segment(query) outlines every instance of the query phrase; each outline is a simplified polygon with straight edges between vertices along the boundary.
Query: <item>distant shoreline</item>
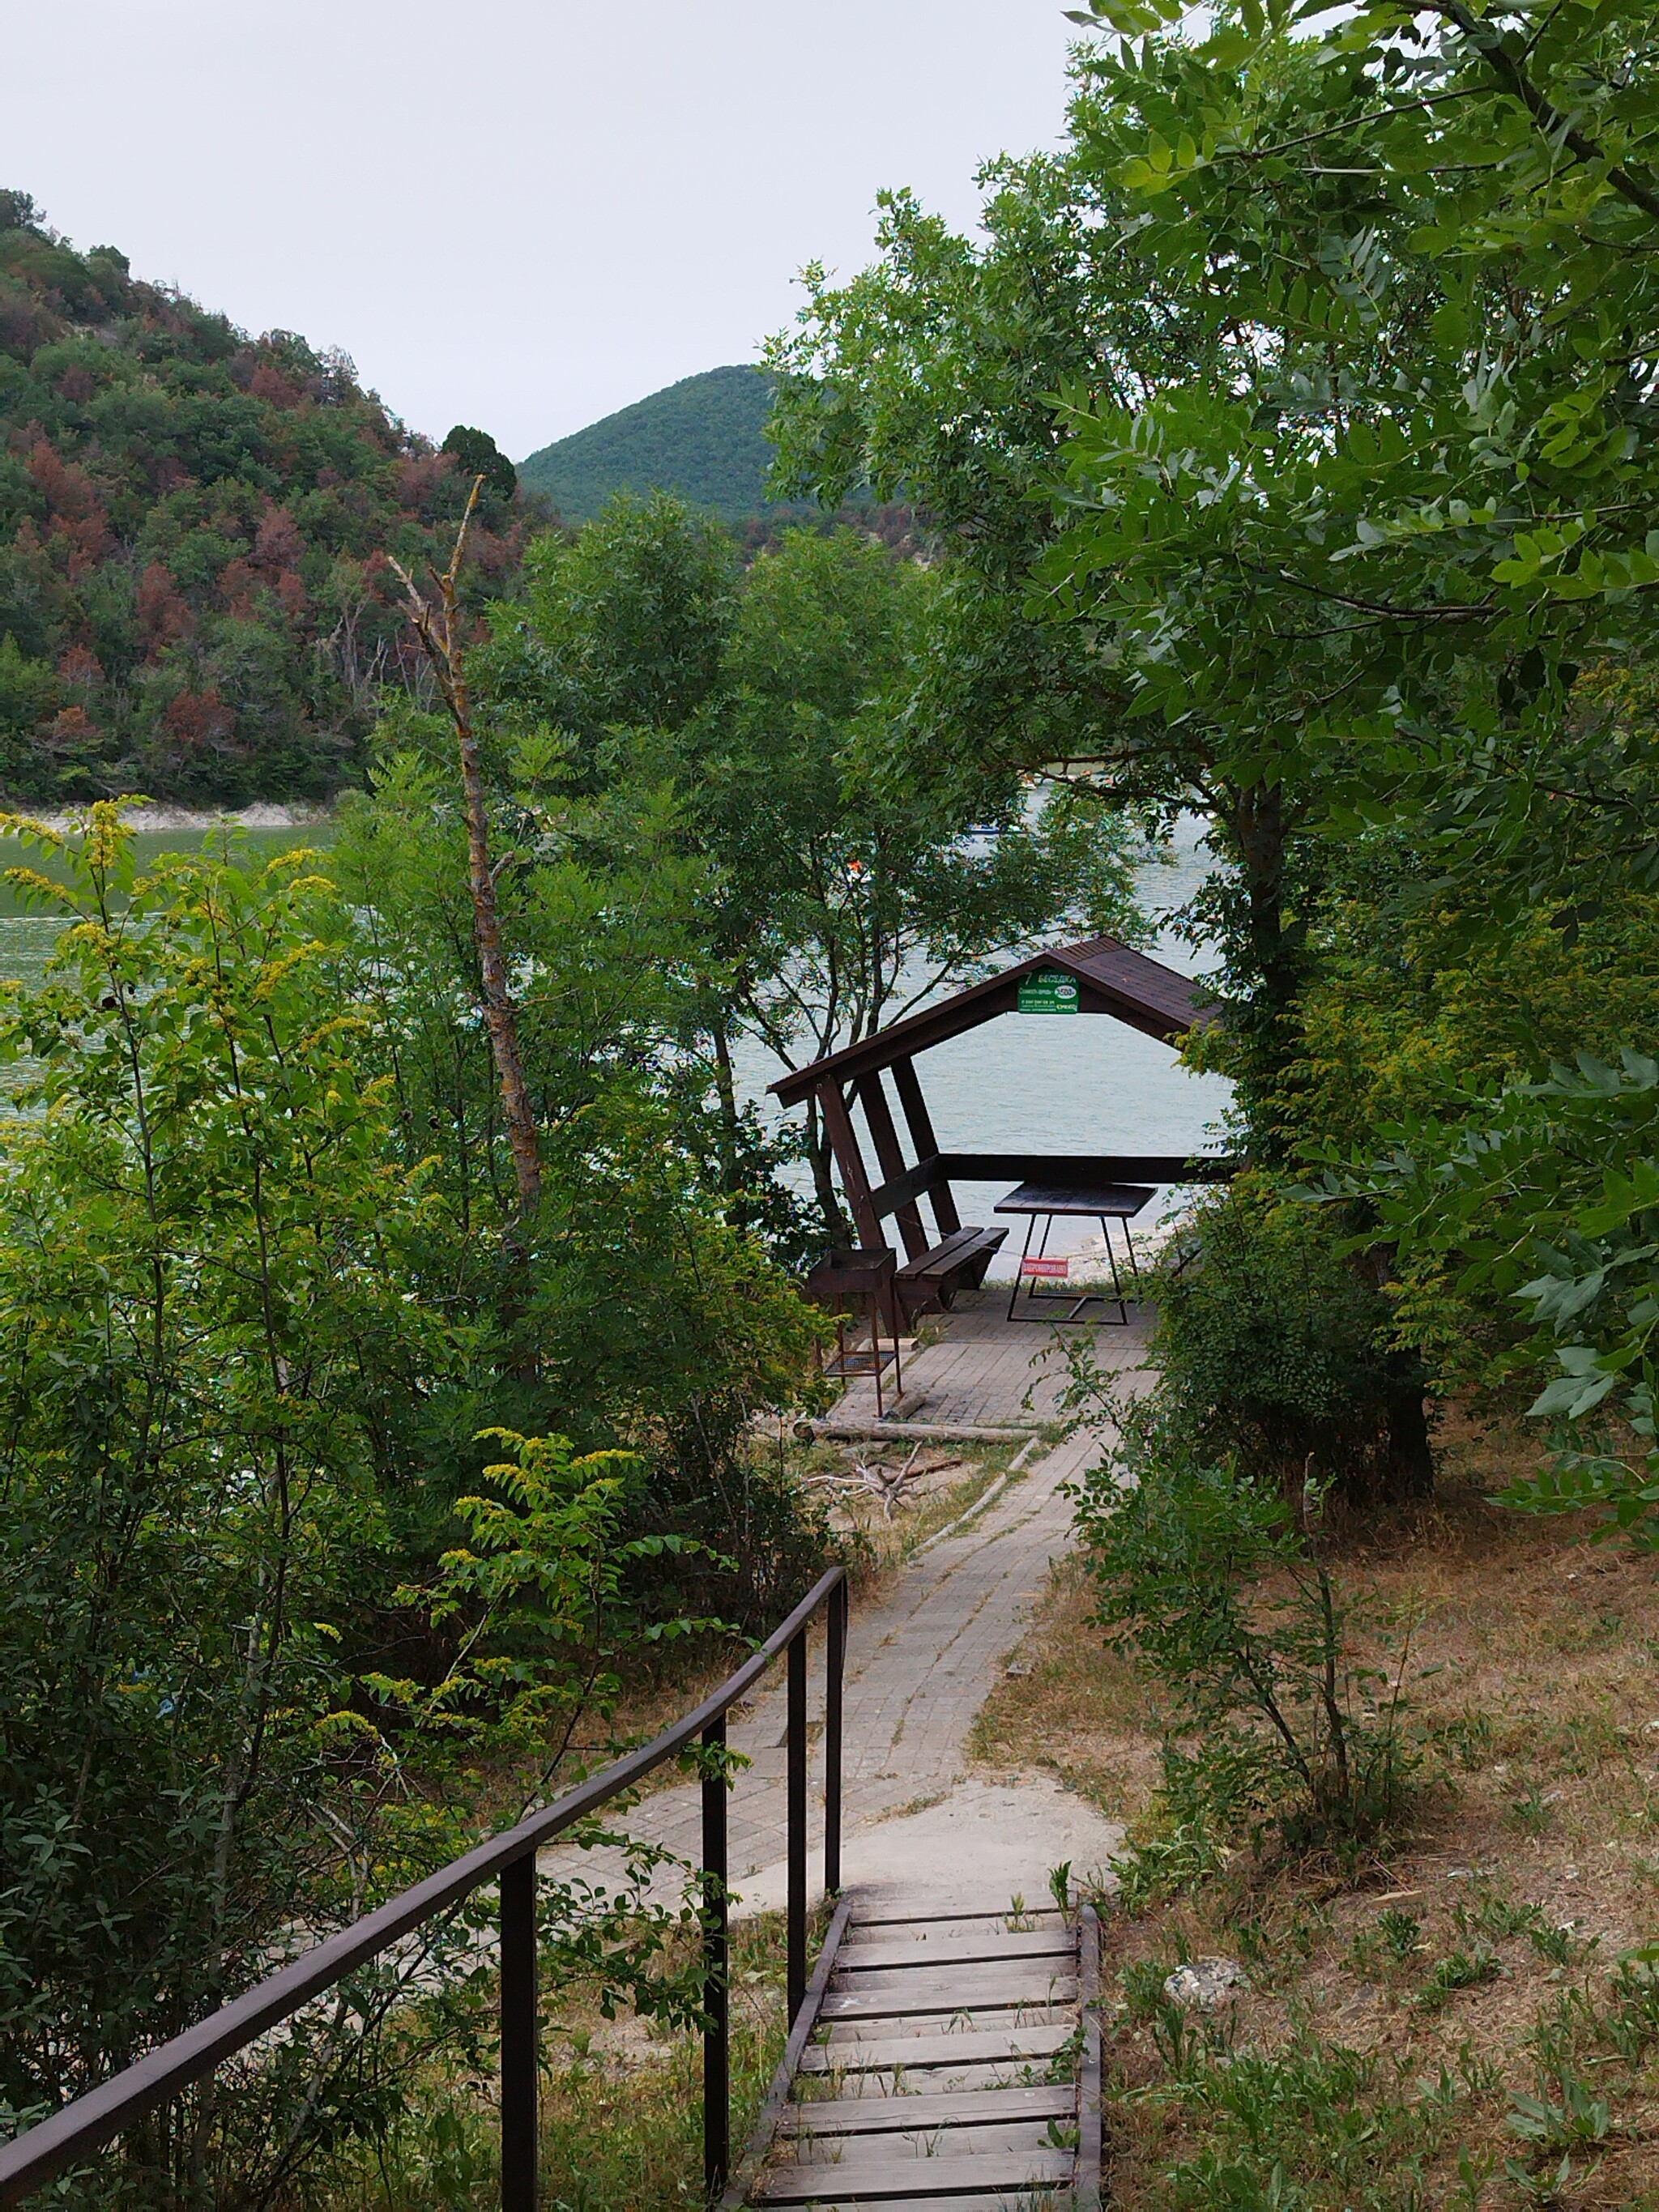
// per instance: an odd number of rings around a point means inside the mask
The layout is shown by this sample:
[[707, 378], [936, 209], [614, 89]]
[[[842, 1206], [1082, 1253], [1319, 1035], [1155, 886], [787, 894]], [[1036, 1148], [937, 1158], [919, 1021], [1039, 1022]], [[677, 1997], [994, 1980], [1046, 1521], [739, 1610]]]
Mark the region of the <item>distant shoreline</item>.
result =
[[[276, 829], [301, 828], [329, 823], [333, 819], [332, 810], [323, 805], [267, 802], [254, 804], [239, 810], [185, 808], [161, 803], [128, 809], [126, 817], [133, 828], [144, 831], [209, 830], [217, 828]], [[7, 810], [61, 832], [70, 830], [84, 808], [33, 811], [24, 805]]]

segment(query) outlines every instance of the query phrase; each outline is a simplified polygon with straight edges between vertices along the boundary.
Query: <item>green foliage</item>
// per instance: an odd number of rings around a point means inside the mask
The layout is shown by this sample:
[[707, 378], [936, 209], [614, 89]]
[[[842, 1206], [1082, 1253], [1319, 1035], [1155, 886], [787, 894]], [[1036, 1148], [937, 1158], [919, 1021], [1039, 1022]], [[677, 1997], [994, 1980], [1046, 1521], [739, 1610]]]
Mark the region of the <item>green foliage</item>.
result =
[[1467, 2126], [1472, 2101], [1469, 2085], [1443, 2072], [1437, 2081], [1413, 2075], [1409, 2058], [1392, 2065], [1385, 2054], [1324, 2044], [1305, 2033], [1276, 2051], [1222, 2048], [1197, 2054], [1175, 2088], [1164, 2087], [1160, 2101], [1175, 2103], [1209, 2136], [1212, 2147], [1171, 2164], [1162, 2176], [1170, 2204], [1188, 2212], [1303, 2212], [1334, 2203], [1381, 2207], [1431, 2201], [1425, 2192], [1428, 2163]]
[[1477, 1942], [1466, 1950], [1459, 1947], [1433, 1963], [1413, 2000], [1419, 2011], [1438, 2011], [1458, 1992], [1497, 1980], [1503, 1970], [1500, 1962], [1486, 1946]]
[[[1577, 1070], [1559, 1066], [1547, 1081], [1512, 1087], [1486, 1111], [1455, 1122], [1428, 1115], [1388, 1131], [1395, 1150], [1360, 1175], [1332, 1175], [1331, 1188], [1365, 1188], [1408, 1261], [1456, 1264], [1458, 1290], [1515, 1302], [1528, 1322], [1510, 1364], [1554, 1369], [1532, 1412], [1570, 1427], [1617, 1407], [1638, 1440], [1653, 1437], [1656, 1324], [1659, 1318], [1654, 1257], [1659, 1248], [1659, 1172], [1655, 1166], [1659, 1065], [1632, 1050], [1616, 1068], [1584, 1054]], [[1658, 1540], [1659, 1461], [1632, 1462], [1610, 1435], [1600, 1449], [1565, 1449], [1551, 1473], [1511, 1485], [1507, 1502], [1536, 1511], [1601, 1510], [1607, 1527], [1650, 1548]]]
[[[78, 838], [36, 832], [69, 880], [33, 879], [40, 901], [73, 923], [45, 988], [7, 1006], [0, 1043], [34, 1067], [5, 1133], [4, 1220], [0, 1224], [0, 1383], [7, 1407], [0, 1521], [7, 1602], [0, 1616], [4, 1900], [0, 2099], [13, 2115], [55, 2105], [266, 1970], [286, 1929], [325, 1927], [428, 1866], [458, 1839], [454, 1816], [405, 1797], [394, 1752], [356, 1717], [342, 1623], [388, 1553], [386, 1443], [397, 1401], [437, 1379], [458, 1354], [451, 1332], [405, 1294], [428, 1203], [423, 1178], [386, 1157], [386, 1091], [358, 1064], [359, 1019], [337, 1004], [321, 932], [326, 904], [299, 854], [258, 874], [232, 861], [175, 857], [141, 880], [112, 809], [100, 807]], [[204, 2095], [134, 2139], [137, 2166], [186, 2161], [195, 2125], [208, 2160], [258, 2161], [257, 2099], [243, 2114]], [[329, 2080], [343, 2060], [317, 2053]]]
[[1197, 1207], [1182, 1234], [1174, 1261], [1159, 1271], [1156, 1291], [1158, 1316], [1153, 1345], [1160, 1412], [1201, 1454], [1231, 1457], [1250, 1479], [1286, 1494], [1309, 1480], [1358, 1498], [1427, 1488], [1432, 1481], [1422, 1414], [1423, 1376], [1416, 1356], [1391, 1349], [1393, 1313], [1370, 1270], [1346, 1255], [1332, 1220], [1286, 1198], [1268, 1179], [1248, 1175]]
[[1137, 1915], [1208, 1880], [1224, 1868], [1226, 1854], [1200, 1810], [1200, 1818], [1171, 1822], [1167, 1833], [1137, 1832], [1131, 1838], [1129, 1850], [1109, 1861], [1117, 1885], [1114, 1893], [1127, 1913]]
[[439, 450], [452, 456], [461, 471], [469, 477], [483, 477], [483, 490], [501, 501], [511, 502], [518, 489], [518, 477], [511, 463], [486, 431], [458, 424], [448, 433]]
[[[0, 237], [0, 790], [15, 799], [60, 802], [142, 787], [154, 795], [233, 805], [257, 799], [325, 799], [356, 773], [383, 688], [416, 681], [416, 659], [388, 553], [416, 573], [445, 556], [470, 485], [463, 468], [408, 432], [361, 387], [350, 361], [278, 331], [255, 341], [184, 297], [134, 280], [113, 248], [77, 253], [13, 193]], [[471, 546], [468, 597], [509, 580], [525, 535], [509, 466], [498, 457]]]
[[1281, 1496], [1230, 1466], [1206, 1463], [1153, 1408], [1122, 1403], [1115, 1407], [1123, 1436], [1120, 1451], [1079, 1486], [1079, 1524], [1099, 1595], [1097, 1619], [1109, 1643], [1155, 1684], [1166, 1705], [1165, 1796], [1176, 1818], [1217, 1832], [1273, 1826], [1289, 1845], [1348, 1844], [1386, 1824], [1403, 1803], [1413, 1764], [1400, 1729], [1399, 1682], [1356, 1657], [1353, 1626], [1314, 1537], [1304, 1534]]
[[716, 687], [733, 614], [738, 571], [735, 547], [723, 530], [668, 494], [654, 493], [641, 499], [621, 494], [571, 543], [550, 534], [535, 540], [526, 564], [526, 631], [518, 631], [530, 665], [520, 672], [504, 653], [489, 669], [488, 681], [509, 701], [528, 690], [537, 714], [576, 736], [587, 752], [616, 725], [675, 731], [705, 704]]
[[[1229, 1018], [1200, 1049], [1238, 1079], [1253, 1150], [1269, 1159], [1395, 1104], [1463, 1111], [1460, 1080], [1539, 1076], [1549, 1057], [1646, 1047], [1653, 961], [1638, 940], [1581, 962], [1571, 939], [1659, 881], [1649, 656], [1653, 448], [1640, 349], [1655, 323], [1653, 150], [1659, 138], [1650, 10], [1564, 11], [1528, 4], [1420, 18], [1385, 4], [1310, 29], [1253, 8], [1181, 33], [1164, 9], [1111, 6], [1078, 19], [1115, 34], [1077, 54], [1069, 132], [1057, 154], [988, 167], [982, 233], [959, 238], [902, 194], [884, 200], [878, 264], [844, 284], [812, 271], [799, 331], [775, 342], [782, 482], [831, 496], [861, 471], [881, 490], [903, 482], [951, 538], [960, 617], [945, 665], [917, 695], [914, 773], [970, 783], [1061, 759], [1112, 804], [1198, 808], [1233, 867], [1190, 921], [1218, 940]], [[1371, 930], [1362, 968], [1326, 993], [1333, 890]], [[1382, 825], [1400, 840], [1398, 878], [1380, 899], [1348, 869], [1348, 842]], [[1414, 897], [1440, 909], [1401, 971]], [[1437, 1356], [1479, 1320], [1443, 1304]]]
[[845, 531], [827, 537], [794, 530], [751, 568], [726, 660], [726, 710], [689, 732], [685, 779], [721, 874], [720, 945], [736, 972], [741, 1011], [780, 1059], [794, 1065], [869, 1034], [939, 982], [970, 976], [988, 957], [1066, 921], [1139, 937], [1126, 836], [1058, 802], [1034, 817], [1020, 801], [975, 817], [885, 773], [894, 722], [904, 714], [910, 669], [927, 647], [937, 595], [927, 576]]
[[750, 1628], [775, 1620], [817, 1572], [825, 1540], [778, 1470], [753, 1458], [745, 1438], [753, 1411], [793, 1401], [805, 1384], [814, 1323], [738, 1215], [756, 1210], [735, 1197], [682, 1066], [700, 1017], [695, 913], [701, 867], [681, 853], [675, 816], [648, 789], [570, 801], [538, 787], [501, 799], [501, 912], [516, 966], [521, 1050], [542, 1134], [546, 1197], [527, 1240], [528, 1293], [511, 1293], [501, 1273], [500, 1230], [514, 1188], [486, 1033], [477, 1018], [461, 820], [440, 772], [417, 756], [398, 755], [378, 772], [371, 794], [345, 809], [335, 860], [358, 927], [343, 988], [373, 1013], [367, 1048], [388, 1083], [399, 1156], [426, 1164], [440, 1214], [422, 1256], [426, 1293], [482, 1336], [486, 1357], [421, 1407], [405, 1445], [431, 1486], [410, 1500], [411, 1541], [428, 1558], [437, 1545], [430, 1515], [475, 1490], [477, 1432], [493, 1427], [568, 1435], [579, 1454], [622, 1448], [635, 1455], [623, 1472], [630, 1536], [695, 1539], [709, 1548], [640, 1557], [634, 1571], [665, 1615], [720, 1613]]
[[[240, 851], [167, 858], [143, 877], [112, 805], [68, 836], [11, 819], [58, 872], [13, 871], [12, 881], [70, 924], [44, 988], [8, 999], [0, 1042], [25, 1079], [7, 1126], [0, 1237], [0, 1840], [9, 1875], [0, 1915], [0, 2098], [9, 2129], [91, 2085], [314, 1939], [456, 1853], [507, 1787], [542, 1799], [564, 1778], [578, 1723], [612, 1705], [624, 1669], [726, 1617], [769, 1626], [823, 1560], [824, 1534], [746, 1443], [749, 1413], [800, 1388], [814, 1323], [791, 1289], [703, 1190], [665, 1098], [606, 1056], [623, 1025], [650, 1036], [660, 1010], [613, 1006], [604, 976], [607, 920], [569, 875], [520, 885], [515, 917], [589, 968], [590, 999], [532, 1029], [549, 1127], [548, 1198], [526, 1275], [503, 1289], [499, 1226], [510, 1200], [453, 890], [453, 829], [417, 763], [374, 834], [355, 826], [361, 896], [384, 860], [380, 905], [347, 908], [301, 853], [257, 870]], [[382, 2141], [435, 2051], [472, 2076], [489, 2071], [490, 1987], [478, 1901], [355, 1978], [342, 1995], [132, 2135], [80, 2185], [80, 2203], [239, 2203], [284, 2190], [317, 2145]], [[620, 1884], [543, 1887], [544, 1972], [684, 2025], [696, 2019], [702, 1978], [686, 1915], [641, 1903], [658, 1852], [629, 1847]], [[442, 1107], [459, 1133], [434, 1144], [428, 1108]]]
[[687, 378], [533, 453], [520, 467], [525, 486], [547, 497], [565, 518], [578, 524], [592, 519], [618, 493], [668, 492], [734, 523], [758, 514], [766, 505], [766, 474], [771, 455], [763, 430], [773, 403], [771, 379], [758, 368], [730, 365]]
[[[603, 894], [606, 915], [633, 918], [639, 1005], [671, 1000], [683, 1083], [696, 1050], [719, 1103], [708, 1166], [740, 1218], [761, 1226], [796, 1259], [839, 1230], [826, 1139], [814, 1113], [806, 1131], [821, 1218], [811, 1227], [779, 1204], [765, 1146], [737, 1108], [731, 1044], [745, 1030], [791, 1066], [871, 1033], [928, 990], [974, 976], [988, 959], [1060, 925], [1141, 934], [1131, 873], [1132, 836], [1057, 798], [1038, 813], [1021, 787], [970, 811], [961, 792], [928, 793], [889, 771], [918, 662], [930, 652], [939, 594], [927, 574], [851, 531], [789, 530], [741, 572], [730, 539], [679, 500], [616, 499], [571, 543], [545, 538], [529, 550], [524, 608], [504, 611], [490, 645], [474, 657], [506, 840], [535, 836], [539, 867], [516, 874], [527, 888], [552, 881], [555, 855], [565, 885], [629, 884], [629, 897]], [[581, 928], [545, 933], [531, 902], [519, 917], [542, 974], [562, 973], [561, 1005], [585, 995]], [[411, 849], [411, 881], [432, 864]], [[526, 995], [533, 1018], [543, 995], [538, 981]]]
[[1421, 1925], [1414, 1917], [1394, 1906], [1381, 1911], [1372, 1929], [1355, 1937], [1353, 1948], [1356, 1961], [1364, 1972], [1376, 1959], [1396, 1969], [1409, 1963], [1418, 1950], [1422, 1932]]
[[768, 357], [779, 375], [779, 486], [832, 501], [862, 475], [884, 496], [903, 486], [951, 552], [936, 647], [918, 675], [891, 770], [981, 813], [1008, 804], [1023, 775], [1042, 777], [1063, 763], [1068, 793], [1099, 814], [1138, 810], [1166, 823], [1188, 809], [1207, 817], [1216, 851], [1240, 872], [1204, 925], [1219, 924], [1224, 986], [1235, 1004], [1224, 1072], [1244, 1079], [1272, 1068], [1294, 1030], [1288, 1015], [1303, 971], [1302, 842], [1316, 795], [1271, 779], [1200, 711], [1160, 724], [1136, 713], [1138, 686], [1106, 620], [1060, 605], [1053, 592], [1033, 587], [1073, 512], [1073, 494], [1058, 484], [1055, 393], [1107, 390], [1127, 406], [1176, 381], [1224, 382], [1233, 372], [1225, 339], [1176, 288], [1150, 278], [1115, 185], [1098, 173], [1088, 137], [1095, 113], [1089, 63], [1080, 58], [1070, 134], [1060, 153], [988, 165], [979, 236], [958, 237], [905, 193], [883, 197], [878, 263], [842, 286], [811, 270], [799, 329], [775, 341]]
[[1559, 2098], [1528, 2096], [1518, 2092], [1511, 2093], [1512, 2112], [1508, 2124], [1512, 2132], [1530, 2144], [1534, 2157], [1585, 2144], [1603, 2142], [1613, 2130], [1612, 2111], [1607, 2101], [1595, 2097], [1586, 2083], [1570, 2075], [1560, 2077], [1556, 2086]]
[[564, 1437], [524, 1437], [498, 1429], [479, 1439], [507, 1446], [514, 1456], [483, 1470], [496, 1495], [463, 1497], [454, 1505], [471, 1540], [441, 1556], [430, 1589], [399, 1592], [396, 1602], [423, 1604], [435, 1626], [453, 1625], [459, 1632], [449, 1668], [435, 1685], [378, 1678], [369, 1686], [406, 1711], [419, 1728], [497, 1753], [513, 1747], [547, 1759], [550, 1771], [564, 1755], [573, 1728], [592, 1708], [608, 1715], [623, 1686], [617, 1662], [625, 1650], [720, 1626], [683, 1618], [647, 1620], [626, 1593], [628, 1577], [641, 1562], [685, 1554], [687, 1540], [675, 1534], [626, 1538], [629, 1455], [615, 1450], [576, 1456]]

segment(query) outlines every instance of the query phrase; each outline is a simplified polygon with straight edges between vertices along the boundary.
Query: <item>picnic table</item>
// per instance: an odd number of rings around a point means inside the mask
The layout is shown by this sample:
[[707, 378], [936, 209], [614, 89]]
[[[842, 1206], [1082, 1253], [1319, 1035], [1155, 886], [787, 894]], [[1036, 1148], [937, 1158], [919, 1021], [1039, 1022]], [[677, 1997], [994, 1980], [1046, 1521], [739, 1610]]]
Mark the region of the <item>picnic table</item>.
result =
[[[1090, 1304], [1116, 1302], [1120, 1310], [1119, 1326], [1127, 1324], [1127, 1302], [1109, 1227], [1114, 1220], [1121, 1226], [1129, 1277], [1138, 1285], [1139, 1269], [1128, 1223], [1154, 1197], [1153, 1187], [1124, 1183], [1091, 1186], [1022, 1182], [996, 1205], [996, 1212], [1026, 1216], [1024, 1245], [1011, 1292], [1007, 1314], [1008, 1320], [1075, 1322]], [[1082, 1290], [1069, 1285], [1062, 1291], [1040, 1289], [1042, 1283], [1067, 1282], [1071, 1262], [1066, 1255], [1048, 1256], [1048, 1243], [1055, 1218], [1097, 1218], [1101, 1223], [1105, 1257], [1112, 1274], [1113, 1302], [1102, 1291]], [[1069, 1303], [1073, 1310], [1062, 1315], [1048, 1315], [1031, 1308]], [[1031, 1252], [1032, 1238], [1039, 1218], [1043, 1224], [1037, 1252]], [[1024, 1310], [1018, 1310], [1022, 1291], [1025, 1293]]]

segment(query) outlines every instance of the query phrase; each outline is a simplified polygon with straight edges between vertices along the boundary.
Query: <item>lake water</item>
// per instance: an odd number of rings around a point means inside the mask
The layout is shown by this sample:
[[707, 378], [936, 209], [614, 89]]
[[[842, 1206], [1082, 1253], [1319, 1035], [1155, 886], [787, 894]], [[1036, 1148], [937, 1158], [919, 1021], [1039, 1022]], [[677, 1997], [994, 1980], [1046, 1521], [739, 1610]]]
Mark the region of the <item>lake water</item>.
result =
[[[915, 1063], [940, 1148], [946, 1151], [1189, 1153], [1203, 1146], [1227, 1114], [1233, 1086], [1224, 1079], [1188, 1072], [1172, 1048], [1107, 1018], [1010, 1015], [987, 1023], [927, 1051]], [[1170, 915], [1194, 896], [1209, 869], [1196, 823], [1184, 825], [1171, 862], [1144, 868], [1138, 878], [1143, 904], [1154, 917]], [[736, 1058], [745, 1091], [775, 1113], [765, 1087], [784, 1071], [769, 1053], [752, 1045]], [[994, 1206], [1009, 1185], [954, 1184], [960, 1218], [966, 1223], [994, 1224]], [[1201, 974], [1207, 963], [1165, 927], [1152, 950], [1158, 957], [1186, 975]], [[1047, 1249], [1063, 1254], [1098, 1235], [1097, 1222], [1054, 1222]], [[994, 1277], [1012, 1277], [1023, 1230], [1015, 1220], [1009, 1243], [991, 1269]], [[1143, 1223], [1158, 1220], [1168, 1201], [1159, 1197], [1148, 1206]]]
[[[1106, 1018], [1010, 1015], [935, 1047], [917, 1066], [941, 1148], [951, 1151], [1012, 1150], [1080, 1153], [1103, 1152], [1185, 1152], [1200, 1148], [1226, 1113], [1232, 1087], [1224, 1079], [1188, 1073], [1172, 1049]], [[29, 912], [13, 887], [0, 882], [0, 975], [38, 985], [62, 925], [55, 917]], [[1155, 863], [1140, 872], [1142, 901], [1154, 915], [1168, 915], [1194, 896], [1208, 866], [1193, 827], [1178, 842], [1172, 864]], [[246, 848], [257, 860], [297, 847], [329, 848], [334, 827], [325, 823], [241, 832]], [[783, 1069], [769, 1053], [751, 1042], [735, 1054], [741, 1087], [770, 1118], [778, 1112], [765, 1091]], [[210, 832], [173, 830], [140, 833], [136, 839], [141, 866], [165, 850], [199, 849]], [[989, 1222], [1006, 1186], [957, 1185], [958, 1207], [964, 1221]], [[1165, 929], [1154, 950], [1168, 964], [1190, 975], [1202, 972], [1205, 963]], [[1049, 1250], [1066, 1251], [1097, 1231], [1097, 1224], [1055, 1224]], [[0, 866], [40, 863], [14, 841], [0, 839]], [[1012, 1273], [1012, 1255], [1000, 1259], [992, 1273]]]
[[[30, 904], [15, 885], [0, 878], [0, 977], [38, 986], [63, 925], [60, 919]], [[321, 822], [300, 827], [244, 829], [237, 831], [237, 842], [257, 863], [294, 848], [330, 848], [337, 834], [333, 823]], [[136, 858], [141, 871], [168, 851], [200, 851], [208, 842], [220, 842], [222, 832], [174, 830], [137, 832], [132, 838]], [[63, 872], [46, 857], [14, 837], [0, 837], [0, 870], [22, 866], [59, 877]]]

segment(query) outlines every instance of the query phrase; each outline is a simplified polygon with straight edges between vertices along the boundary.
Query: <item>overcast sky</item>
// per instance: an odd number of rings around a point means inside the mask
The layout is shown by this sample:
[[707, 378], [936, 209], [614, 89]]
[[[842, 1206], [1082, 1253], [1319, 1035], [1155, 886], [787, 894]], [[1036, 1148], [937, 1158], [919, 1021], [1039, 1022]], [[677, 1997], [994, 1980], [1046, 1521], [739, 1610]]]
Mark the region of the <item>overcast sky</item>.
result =
[[515, 459], [684, 375], [744, 359], [793, 312], [795, 272], [814, 257], [849, 273], [869, 258], [877, 190], [907, 183], [960, 224], [973, 220], [975, 166], [995, 152], [1054, 143], [1062, 126], [1068, 26], [1057, 0], [59, 0], [56, 6], [8, 9], [3, 184], [29, 191], [76, 245], [115, 244], [143, 277], [174, 283], [253, 331], [284, 326], [350, 353], [363, 376], [410, 425], [440, 439], [456, 420], [484, 426]]

